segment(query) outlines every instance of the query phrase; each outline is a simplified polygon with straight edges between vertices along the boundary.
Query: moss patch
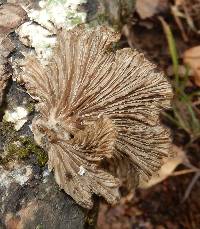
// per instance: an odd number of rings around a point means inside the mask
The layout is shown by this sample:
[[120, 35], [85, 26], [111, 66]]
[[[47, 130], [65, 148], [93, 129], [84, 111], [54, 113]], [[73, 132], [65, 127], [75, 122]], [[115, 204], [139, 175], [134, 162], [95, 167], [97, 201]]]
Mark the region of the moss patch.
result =
[[23, 159], [24, 155], [26, 158], [27, 154], [28, 156], [32, 154], [34, 154], [36, 156], [38, 164], [41, 166], [44, 166], [47, 162], [48, 158], [46, 153], [38, 146], [36, 145], [33, 139], [34, 138], [28, 137], [20, 137], [20, 143], [22, 144], [23, 148], [22, 148], [23, 150], [20, 155]]
[[2, 139], [3, 141], [4, 139], [4, 148], [6, 152], [5, 156], [0, 158], [0, 164], [5, 164], [12, 160], [22, 160], [29, 159], [31, 155], [35, 155], [37, 162], [40, 166], [44, 166], [47, 162], [48, 158], [46, 153], [39, 146], [35, 144], [33, 137], [19, 136], [19, 135], [15, 130], [13, 124], [8, 122], [1, 122], [0, 125], [0, 135]]
[[31, 102], [33, 101], [29, 102], [26, 106], [27, 111], [28, 109], [29, 114], [33, 112], [35, 109], [35, 102]]

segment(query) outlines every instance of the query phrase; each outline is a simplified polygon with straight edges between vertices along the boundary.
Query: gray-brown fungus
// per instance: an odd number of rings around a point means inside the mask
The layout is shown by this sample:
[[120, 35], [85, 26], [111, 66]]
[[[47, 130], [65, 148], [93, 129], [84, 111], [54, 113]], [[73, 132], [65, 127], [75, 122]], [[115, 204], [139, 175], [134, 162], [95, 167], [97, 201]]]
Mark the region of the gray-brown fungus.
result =
[[92, 197], [94, 193], [103, 197], [111, 204], [116, 203], [120, 196], [119, 191], [120, 185], [125, 184], [131, 188], [136, 188], [141, 179], [147, 179], [161, 167], [164, 158], [168, 157], [170, 148], [170, 132], [160, 122], [159, 115], [162, 110], [169, 107], [172, 94], [171, 87], [164, 75], [156, 70], [155, 66], [145, 59], [143, 55], [137, 51], [126, 48], [115, 52], [110, 49], [112, 42], [119, 40], [119, 35], [104, 27], [89, 29], [80, 26], [70, 31], [62, 31], [58, 33], [58, 43], [53, 56], [48, 66], [44, 67], [33, 57], [27, 57], [25, 62], [23, 79], [29, 94], [38, 101], [37, 108], [40, 114], [33, 120], [32, 128], [36, 142], [48, 152], [48, 163], [49, 169], [54, 171], [55, 178], [60, 187], [78, 203], [84, 207], [89, 208], [93, 206]]

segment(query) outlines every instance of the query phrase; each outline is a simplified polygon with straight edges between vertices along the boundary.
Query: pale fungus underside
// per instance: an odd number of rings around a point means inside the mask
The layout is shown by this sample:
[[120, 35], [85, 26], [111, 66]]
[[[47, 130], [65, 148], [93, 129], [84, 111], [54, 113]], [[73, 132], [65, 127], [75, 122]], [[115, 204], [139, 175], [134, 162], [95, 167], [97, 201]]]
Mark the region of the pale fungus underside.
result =
[[23, 66], [23, 77], [28, 93], [38, 101], [37, 108], [39, 115], [33, 120], [32, 128], [36, 142], [48, 152], [48, 163], [49, 169], [54, 171], [55, 178], [60, 187], [68, 194], [74, 198], [77, 203], [84, 207], [89, 208], [93, 207], [92, 194], [103, 196], [111, 204], [116, 203], [120, 196], [119, 187], [123, 184], [130, 188], [136, 188], [141, 179], [149, 179], [153, 173], [157, 172], [163, 163], [163, 159], [169, 156], [170, 146], [170, 131], [160, 123], [159, 115], [162, 110], [169, 107], [172, 94], [170, 85], [162, 73], [158, 72], [153, 64], [144, 58], [143, 54], [128, 48], [115, 51], [110, 50], [111, 43], [119, 40], [119, 35], [104, 27], [90, 29], [80, 26], [68, 31], [59, 31], [58, 36], [58, 42], [51, 60], [47, 66], [43, 66], [32, 56], [27, 57]]

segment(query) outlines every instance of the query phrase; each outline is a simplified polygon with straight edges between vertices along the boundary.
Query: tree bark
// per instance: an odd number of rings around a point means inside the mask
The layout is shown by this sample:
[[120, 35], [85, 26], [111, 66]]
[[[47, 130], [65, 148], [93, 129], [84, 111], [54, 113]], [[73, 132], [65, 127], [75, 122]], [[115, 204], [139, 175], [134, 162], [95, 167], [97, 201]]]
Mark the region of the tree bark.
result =
[[[47, 159], [44, 151], [35, 144], [30, 127], [29, 127], [35, 114], [34, 107], [35, 101], [26, 93], [24, 88], [13, 80], [11, 76], [4, 92], [3, 101], [1, 105], [0, 126], [0, 229], [65, 229], [94, 228], [96, 223], [99, 202], [97, 198], [94, 208], [90, 211], [85, 210], [75, 203], [73, 199], [61, 190], [55, 182], [52, 174], [49, 174], [46, 164]], [[87, 3], [80, 5], [80, 10], [87, 13], [86, 22], [94, 26], [101, 24], [109, 24], [115, 28], [120, 29], [124, 23], [127, 23], [129, 17], [133, 12], [135, 2], [130, 0], [112, 0], [88, 0]], [[5, 81], [11, 74], [14, 62], [10, 60], [22, 58], [23, 54], [28, 48], [22, 44], [15, 32], [16, 29], [22, 22], [15, 25], [6, 32], [2, 32], [0, 24], [0, 36], [3, 40], [8, 39], [12, 42], [15, 48], [3, 47], [2, 42], [0, 45], [0, 61], [3, 57], [4, 62], [0, 62], [0, 66], [6, 62], [6, 75], [0, 71], [0, 79], [3, 75]], [[25, 123], [17, 132], [15, 122], [11, 123], [5, 116], [16, 113], [22, 106], [29, 114], [16, 122], [21, 121], [25, 119]], [[25, 8], [38, 7], [38, 1], [9, 0], [8, 3], [16, 4]], [[16, 13], [12, 14], [8, 12], [10, 19], [15, 21]], [[6, 7], [5, 1], [0, 1], [0, 7]], [[28, 16], [21, 15], [25, 20], [29, 21]], [[8, 50], [5, 55], [5, 49]]]

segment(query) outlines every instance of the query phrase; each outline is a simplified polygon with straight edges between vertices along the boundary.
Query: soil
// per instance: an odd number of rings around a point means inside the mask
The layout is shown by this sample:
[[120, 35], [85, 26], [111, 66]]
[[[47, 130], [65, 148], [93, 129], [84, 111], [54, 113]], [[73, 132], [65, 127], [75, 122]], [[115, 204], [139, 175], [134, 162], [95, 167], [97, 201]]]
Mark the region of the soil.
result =
[[[194, 176], [194, 174], [187, 174], [175, 177], [170, 177], [163, 182], [158, 184], [151, 188], [146, 190], [137, 190], [133, 196], [122, 199], [121, 203], [116, 206], [112, 207], [103, 202], [101, 205], [98, 220], [98, 228], [101, 229], [155, 229], [196, 229], [200, 228], [200, 178], [196, 181], [187, 199], [184, 202], [184, 196], [186, 191]], [[170, 72], [170, 68], [172, 67], [172, 63], [168, 48], [166, 37], [157, 15], [145, 20], [141, 20], [138, 14], [135, 13], [132, 20], [132, 24], [128, 29], [128, 40], [126, 35], [122, 39], [123, 46], [131, 46], [145, 53], [146, 57], [158, 65], [158, 67], [164, 71], [171, 81], [175, 80]], [[173, 144], [183, 148], [188, 158], [192, 164], [198, 167], [200, 166], [200, 139], [198, 138], [191, 143], [191, 136], [183, 130], [178, 128], [168, 121], [164, 120], [165, 124], [172, 128]], [[181, 33], [168, 8], [165, 12], [163, 12], [158, 16], [163, 16], [169, 25], [173, 33], [178, 52], [180, 64], [182, 64], [182, 58], [183, 52], [189, 48], [199, 44], [199, 35], [188, 30], [188, 42], [185, 42], [182, 37]], [[187, 91], [200, 90], [192, 83], [187, 87]], [[179, 166], [177, 170], [181, 169], [183, 167]], [[188, 25], [182, 24], [186, 27]]]

